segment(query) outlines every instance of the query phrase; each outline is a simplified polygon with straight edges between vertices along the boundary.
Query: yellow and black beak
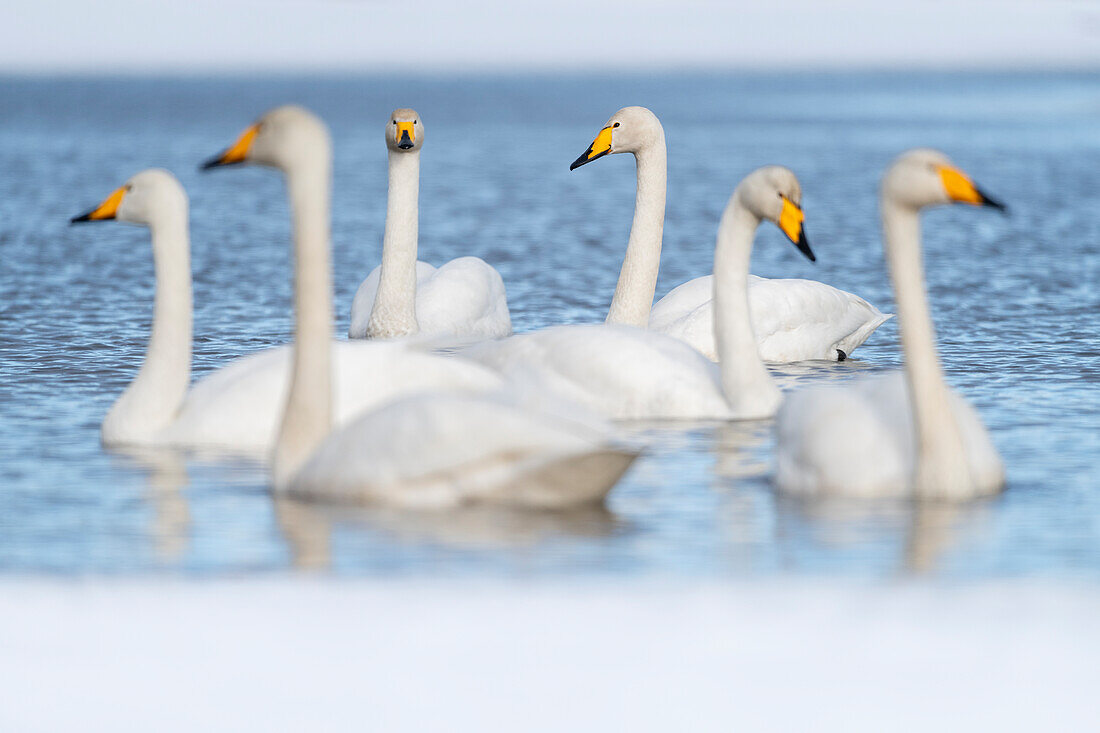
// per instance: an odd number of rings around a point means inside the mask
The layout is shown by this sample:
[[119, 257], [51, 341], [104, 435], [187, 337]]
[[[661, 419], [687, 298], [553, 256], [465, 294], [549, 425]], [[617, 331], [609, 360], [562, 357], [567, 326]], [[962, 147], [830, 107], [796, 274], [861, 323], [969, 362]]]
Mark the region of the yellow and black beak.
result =
[[201, 169], [205, 170], [217, 167], [244, 163], [259, 130], [259, 124], [254, 124], [245, 130], [233, 145], [221, 153], [212, 157], [202, 164]]
[[981, 206], [988, 206], [1003, 212], [1007, 211], [1006, 205], [986, 195], [973, 183], [967, 175], [958, 169], [950, 166], [941, 166], [939, 170], [940, 178], [949, 197], [952, 201]]
[[127, 191], [127, 186], [122, 186], [110, 194], [111, 195], [96, 207], [83, 214], [71, 218], [70, 223], [76, 223], [93, 221], [112, 220], [116, 218], [117, 211]]
[[816, 262], [816, 258], [807, 241], [803, 226], [804, 214], [800, 207], [795, 204], [784, 196], [782, 200], [782, 208], [778, 223], [778, 226], [803, 255], [807, 257], [811, 262]]
[[593, 142], [585, 152], [573, 162], [570, 166], [571, 171], [585, 164], [610, 153], [612, 145], [612, 126], [607, 126], [600, 131]]
[[395, 139], [398, 149], [407, 150], [413, 148], [415, 144], [416, 136], [415, 123], [412, 121], [402, 122], [404, 121], [396, 121]]

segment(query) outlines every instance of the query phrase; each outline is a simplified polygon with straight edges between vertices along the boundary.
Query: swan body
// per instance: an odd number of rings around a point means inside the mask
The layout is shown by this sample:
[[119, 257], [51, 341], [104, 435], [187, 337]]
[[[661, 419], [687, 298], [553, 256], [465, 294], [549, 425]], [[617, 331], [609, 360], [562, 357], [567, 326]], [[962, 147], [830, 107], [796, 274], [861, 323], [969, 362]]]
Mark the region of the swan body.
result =
[[[761, 359], [774, 364], [810, 360], [843, 360], [892, 315], [884, 314], [864, 299], [820, 282], [803, 279], [768, 279], [749, 274], [749, 306]], [[713, 333], [713, 275], [707, 275], [686, 282], [676, 287], [654, 305], [650, 316], [649, 329], [684, 340], [714, 362], [718, 358]]]
[[[293, 354], [291, 346], [281, 346], [238, 359], [195, 383], [172, 424], [151, 439], [167, 445], [253, 453], [267, 452], [274, 444], [289, 391]], [[500, 377], [475, 364], [422, 351], [401, 342], [360, 343], [334, 340], [331, 344], [335, 401], [333, 405], [334, 424], [342, 426], [361, 413], [403, 396], [426, 390], [448, 389], [458, 392], [489, 392], [501, 388]]]
[[[818, 387], [795, 391], [788, 396], [777, 417], [778, 463], [777, 479], [787, 493], [801, 495], [841, 494], [853, 498], [905, 498], [912, 495], [912, 481], [917, 465], [916, 442], [911, 401], [905, 377], [901, 372], [853, 380], [851, 385]], [[979, 416], [962, 397], [950, 390], [949, 403], [951, 414], [959, 428], [967, 466], [977, 485], [983, 487], [1001, 486], [1004, 481], [1004, 469], [998, 454]]]
[[[765, 167], [748, 175], [733, 193], [720, 222], [714, 259], [716, 315], [711, 325], [721, 358], [717, 366], [681, 339], [628, 325], [614, 323], [563, 326], [476, 345], [464, 353], [528, 388], [530, 394], [552, 394], [580, 404], [610, 419], [751, 419], [771, 417], [780, 403], [780, 394], [759, 356], [748, 311], [747, 277], [753, 237], [762, 220], [783, 221], [790, 239], [808, 252], [801, 226], [801, 190], [793, 172], [781, 167]], [[799, 220], [793, 226], [786, 223], [790, 216]]]
[[608, 430], [571, 419], [553, 417], [521, 408], [508, 399], [430, 392], [404, 398], [365, 414], [324, 440], [294, 479], [287, 492], [294, 496], [353, 502], [382, 502], [410, 508], [452, 508], [476, 502], [553, 509], [600, 502], [632, 463], [637, 453], [607, 444]]
[[[290, 384], [273, 454], [273, 482], [276, 492], [301, 498], [390, 504], [410, 508], [444, 508], [473, 503], [497, 503], [538, 508], [555, 508], [600, 501], [632, 463], [637, 453], [614, 445], [608, 425], [577, 413], [553, 414], [522, 409], [503, 389], [492, 395], [463, 394], [451, 389], [419, 391], [360, 414], [345, 426], [334, 429], [331, 311], [332, 282], [329, 235], [329, 191], [331, 183], [331, 146], [325, 124], [303, 108], [290, 106], [271, 110], [234, 145], [207, 165], [255, 162], [280, 169], [285, 174], [294, 221], [296, 323]], [[452, 369], [483, 369], [458, 357], [432, 356]], [[359, 376], [363, 381], [400, 379], [399, 373], [363, 371]], [[350, 345], [397, 351], [407, 348], [404, 342]]]
[[[152, 331], [146, 358], [137, 376], [108, 412], [101, 427], [101, 441], [108, 446], [164, 446], [259, 454], [272, 448], [288, 392], [293, 353], [289, 347], [272, 348], [238, 359], [190, 385], [192, 316], [187, 194], [170, 172], [154, 168], [136, 174], [99, 206], [75, 220], [96, 221], [113, 219], [146, 226], [151, 230], [157, 284]], [[363, 410], [399, 396], [427, 388], [482, 391], [500, 388], [500, 376], [476, 365], [431, 354], [410, 344], [337, 342], [332, 349], [336, 394], [334, 419], [340, 425]], [[364, 374], [387, 375], [385, 379], [364, 379]]]
[[479, 258], [467, 256], [453, 260], [437, 268], [417, 260], [418, 234], [419, 158], [424, 139], [424, 125], [415, 110], [397, 109], [391, 115], [386, 127], [389, 168], [386, 222], [381, 263], [360, 285], [353, 300], [349, 338], [394, 338], [418, 333], [476, 338], [499, 338], [512, 334], [512, 329], [503, 279], [495, 269]]
[[977, 413], [946, 385], [937, 352], [924, 282], [920, 240], [919, 209], [954, 201], [1004, 208], [978, 190], [941, 152], [916, 149], [897, 158], [885, 175], [881, 193], [885, 248], [897, 301], [905, 369], [900, 374], [855, 381], [844, 386], [803, 390], [790, 396], [777, 417], [777, 459], [776, 484], [781, 491], [806, 496], [903, 497], [945, 500], [964, 500], [1000, 491], [1006, 481], [1003, 465]]
[[540, 331], [515, 335], [505, 340], [477, 344], [462, 354], [500, 372], [508, 381], [521, 386], [531, 400], [542, 394], [578, 404], [595, 413], [612, 419], [724, 419], [732, 417], [731, 409], [723, 394], [719, 372], [716, 366], [686, 344], [674, 338], [629, 326], [614, 324], [580, 324], [548, 328]]
[[[422, 333], [429, 335], [449, 335], [471, 338], [500, 338], [510, 335], [512, 331], [504, 284], [500, 274], [480, 258], [466, 256], [454, 259], [437, 268], [422, 261], [416, 261], [415, 317]], [[375, 302], [382, 268], [378, 265], [359, 286], [353, 300], [349, 338], [366, 338], [371, 310]]]
[[[712, 275], [682, 283], [653, 305], [661, 254], [666, 193], [667, 156], [664, 131], [657, 117], [645, 107], [626, 107], [614, 114], [585, 153], [572, 164], [571, 170], [609, 154], [633, 153], [637, 163], [637, 189], [634, 215], [625, 257], [606, 322], [634, 325], [685, 340], [713, 361], [718, 359], [712, 328], [714, 291]], [[796, 279], [766, 279], [750, 275], [750, 307], [756, 339], [764, 361], [779, 363], [816, 359], [836, 360], [845, 358], [888, 318], [862, 298], [815, 281]], [[803, 251], [811, 260], [815, 259], [808, 248]]]

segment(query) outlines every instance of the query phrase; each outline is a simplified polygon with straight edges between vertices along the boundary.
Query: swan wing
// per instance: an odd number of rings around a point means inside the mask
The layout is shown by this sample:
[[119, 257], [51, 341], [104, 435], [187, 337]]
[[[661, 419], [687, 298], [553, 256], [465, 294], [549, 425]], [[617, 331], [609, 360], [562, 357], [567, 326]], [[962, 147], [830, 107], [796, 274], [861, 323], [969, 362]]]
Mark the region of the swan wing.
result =
[[417, 319], [423, 334], [443, 334], [484, 338], [502, 338], [512, 334], [512, 328], [504, 283], [499, 273], [481, 258], [466, 256], [449, 261], [424, 278], [418, 280], [416, 303]]
[[904, 379], [899, 373], [888, 376], [854, 380], [844, 385], [806, 388], [788, 394], [776, 417], [776, 483], [780, 490], [792, 494], [815, 497], [839, 496], [862, 497], [905, 496], [914, 465], [912, 425], [906, 414], [908, 409]]
[[714, 335], [713, 304], [713, 275], [708, 275], [685, 282], [673, 289], [656, 303], [651, 311], [649, 326], [650, 330], [669, 335], [686, 342], [712, 361], [718, 361]]
[[753, 323], [763, 358], [771, 362], [788, 362], [815, 359], [837, 360], [837, 348], [848, 355], [868, 338], [873, 331], [891, 316], [882, 313], [863, 298], [816, 281], [801, 279], [777, 279], [751, 278], [749, 294]]
[[674, 338], [629, 326], [601, 324], [582, 324], [556, 327], [478, 345], [462, 353], [501, 373], [531, 405], [544, 398], [575, 403], [599, 415], [614, 419], [680, 419], [729, 417], [729, 407], [722, 393], [717, 368], [691, 347]]
[[290, 488], [292, 495], [355, 502], [379, 502], [414, 508], [444, 508], [473, 503], [498, 503], [543, 508], [559, 508], [601, 501], [633, 461], [637, 453], [612, 445], [605, 430], [591, 423], [526, 410], [501, 397], [427, 392], [397, 400], [365, 414], [328, 437], [298, 474]]
[[[438, 268], [417, 260], [417, 288], [415, 306], [420, 333], [426, 335], [447, 335], [482, 338], [500, 338], [512, 334], [512, 328], [503, 279], [496, 270], [480, 258], [469, 256], [454, 259]], [[380, 278], [380, 266], [374, 269], [360, 285], [354, 297], [351, 312], [350, 338], [365, 338]]]
[[[910, 397], [903, 371], [860, 379], [845, 385], [804, 389], [790, 394], [777, 415], [777, 459], [776, 484], [785, 492], [805, 495], [863, 497], [905, 497], [910, 495], [916, 463], [916, 440]], [[951, 390], [951, 407], [959, 425], [971, 473], [980, 488], [992, 490], [1003, 485], [1005, 476], [1003, 464], [980, 417], [963, 397]]]
[[[868, 338], [875, 329], [891, 317], [858, 296], [816, 281], [797, 279], [768, 279], [749, 275], [749, 304], [754, 329], [762, 359], [775, 364], [814, 359], [837, 360], [837, 349], [848, 355]], [[650, 322], [651, 329], [676, 337], [690, 344], [710, 359], [717, 360], [714, 338], [713, 276], [705, 276], [681, 285], [662, 298], [654, 308]]]
[[[189, 394], [180, 414], [167, 433], [165, 441], [173, 445], [250, 453], [265, 453], [274, 443], [288, 394], [292, 353], [290, 346], [283, 346], [267, 350], [235, 361], [196, 383]], [[463, 392], [483, 392], [501, 388], [500, 375], [473, 362], [434, 354], [394, 341], [362, 342], [335, 341], [333, 347], [335, 421], [337, 425], [345, 423], [364, 411], [401, 396], [430, 389], [445, 389]]]
[[[359, 339], [366, 338], [370, 317], [374, 304], [380, 279], [381, 265], [374, 268], [360, 284], [353, 299], [350, 317], [349, 338]], [[416, 264], [417, 288], [434, 274], [437, 269], [428, 263], [417, 260]]]

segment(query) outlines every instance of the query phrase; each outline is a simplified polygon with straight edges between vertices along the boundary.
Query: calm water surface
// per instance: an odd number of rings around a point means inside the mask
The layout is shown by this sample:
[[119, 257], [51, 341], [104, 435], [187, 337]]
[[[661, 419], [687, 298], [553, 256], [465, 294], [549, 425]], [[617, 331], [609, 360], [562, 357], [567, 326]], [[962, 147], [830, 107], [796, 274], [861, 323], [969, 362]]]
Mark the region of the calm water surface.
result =
[[[1100, 75], [1096, 74], [627, 76], [623, 77], [50, 80], [0, 79], [0, 572], [246, 574], [306, 566], [367, 575], [452, 574], [512, 576], [567, 574], [750, 576], [825, 573], [887, 578], [911, 572], [953, 578], [1045, 575], [1100, 578]], [[241, 354], [286, 341], [290, 326], [287, 212], [282, 181], [273, 171], [250, 168], [200, 175], [196, 164], [228, 143], [263, 109], [289, 101], [304, 103], [329, 121], [335, 140], [334, 242], [338, 330], [345, 332], [353, 289], [380, 257], [386, 185], [382, 128], [393, 106], [415, 106], [427, 126], [421, 183], [420, 256], [435, 264], [460, 254], [481, 255], [503, 273], [517, 331], [604, 318], [631, 220], [635, 173], [629, 156], [614, 156], [571, 173], [567, 168], [617, 107], [644, 103], [660, 116], [667, 131], [670, 182], [660, 295], [682, 280], [709, 272], [718, 215], [739, 178], [762, 163], [793, 167], [803, 183], [807, 231], [820, 260], [810, 265], [772, 228], [762, 229], [753, 261], [758, 275], [818, 278], [892, 310], [877, 225], [876, 189], [881, 170], [899, 151], [916, 145], [941, 147], [1012, 210], [1010, 217], [964, 207], [932, 211], [924, 219], [929, 284], [948, 378], [980, 409], [1007, 463], [1010, 487], [1002, 497], [963, 507], [794, 503], [776, 497], [769, 485], [773, 449], [769, 422], [644, 431], [654, 446], [600, 510], [565, 516], [482, 511], [436, 517], [377, 511], [339, 512], [272, 501], [259, 466], [209, 465], [169, 455], [131, 456], [106, 453], [98, 443], [98, 423], [144, 357], [153, 289], [151, 254], [145, 230], [112, 223], [71, 229], [66, 223], [142, 168], [159, 165], [175, 171], [191, 195], [197, 377]], [[845, 364], [783, 369], [788, 384], [898, 367], [897, 328], [891, 320]]]

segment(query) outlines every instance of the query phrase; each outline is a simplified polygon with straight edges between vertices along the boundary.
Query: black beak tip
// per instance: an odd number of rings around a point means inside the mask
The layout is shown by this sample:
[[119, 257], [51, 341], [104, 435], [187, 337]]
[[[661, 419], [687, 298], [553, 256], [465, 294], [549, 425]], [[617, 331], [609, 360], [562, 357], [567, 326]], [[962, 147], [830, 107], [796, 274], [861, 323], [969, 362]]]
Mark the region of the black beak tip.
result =
[[90, 214], [91, 216], [91, 212], [87, 212], [77, 216], [72, 217], [70, 220], [70, 224], [74, 224], [78, 223], [91, 221]]
[[808, 259], [812, 262], [816, 262], [816, 257], [809, 244], [805, 234], [804, 230], [800, 230], [798, 241], [795, 243], [798, 250]]
[[581, 153], [581, 156], [571, 163], [569, 167], [570, 171], [574, 171], [586, 163], [596, 160], [596, 158], [587, 156], [592, 155], [592, 149], [591, 148]]
[[204, 171], [225, 165], [227, 164], [223, 162], [225, 155], [224, 151], [208, 159], [201, 164], [199, 168], [200, 171]]
[[408, 140], [407, 138], [403, 138], [401, 142], [398, 143], [398, 148], [404, 150], [410, 149], [414, 147], [413, 143]]
[[981, 200], [981, 204], [995, 209], [1004, 214], [1008, 214], [1008, 210], [1006, 205], [999, 201], [986, 195], [986, 194], [979, 190], [978, 193]]

